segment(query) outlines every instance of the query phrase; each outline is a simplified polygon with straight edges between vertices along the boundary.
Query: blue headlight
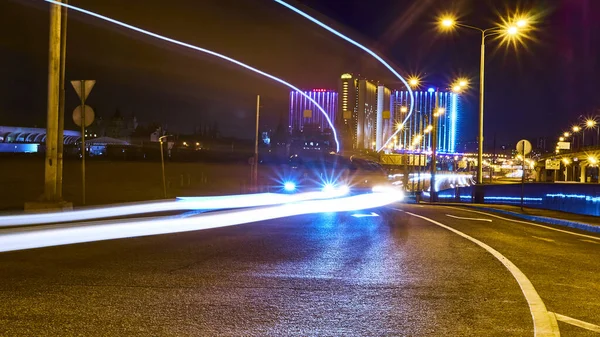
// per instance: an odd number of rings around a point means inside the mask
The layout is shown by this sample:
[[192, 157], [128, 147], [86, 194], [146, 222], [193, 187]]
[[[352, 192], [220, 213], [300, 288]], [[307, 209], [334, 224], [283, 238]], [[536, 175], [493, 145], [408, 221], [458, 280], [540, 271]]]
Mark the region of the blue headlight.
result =
[[293, 182], [285, 182], [284, 185], [284, 190], [290, 192], [292, 192], [296, 190], [296, 184]]

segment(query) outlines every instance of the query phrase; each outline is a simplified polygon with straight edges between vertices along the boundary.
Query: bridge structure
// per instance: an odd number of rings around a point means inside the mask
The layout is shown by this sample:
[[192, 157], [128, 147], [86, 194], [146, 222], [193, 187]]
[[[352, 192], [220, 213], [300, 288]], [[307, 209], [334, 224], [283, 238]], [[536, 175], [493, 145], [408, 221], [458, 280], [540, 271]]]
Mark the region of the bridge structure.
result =
[[[593, 183], [599, 183], [600, 146], [589, 146], [567, 151], [562, 150], [558, 153], [543, 155], [537, 161], [535, 168], [537, 175], [537, 181], [542, 182], [570, 182]], [[546, 169], [546, 160], [556, 160], [560, 161], [560, 170], [550, 170]]]
[[[38, 152], [38, 145], [45, 144], [46, 138], [46, 128], [40, 128], [18, 127], [10, 126], [0, 126], [0, 152], [9, 152], [13, 153], [18, 152]], [[63, 141], [65, 145], [74, 144], [79, 143], [81, 136], [79, 131], [64, 130]]]

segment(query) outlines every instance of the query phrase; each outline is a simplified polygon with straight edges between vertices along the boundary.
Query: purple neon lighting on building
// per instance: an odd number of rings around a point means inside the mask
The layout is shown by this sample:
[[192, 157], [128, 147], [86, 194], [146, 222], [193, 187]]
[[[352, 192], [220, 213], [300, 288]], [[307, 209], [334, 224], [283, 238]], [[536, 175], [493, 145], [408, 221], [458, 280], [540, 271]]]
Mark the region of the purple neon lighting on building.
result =
[[[324, 115], [312, 113], [312, 117], [305, 117], [303, 112], [307, 110], [314, 112], [317, 108], [314, 102], [304, 99], [299, 99], [299, 93], [293, 90], [290, 94], [289, 123], [289, 131], [298, 130], [303, 130], [305, 126], [310, 125], [316, 126], [322, 131], [330, 128], [329, 124]], [[330, 120], [336, 120], [338, 111], [338, 93], [334, 91], [313, 90], [311, 91], [304, 91], [303, 94], [311, 98], [327, 111], [327, 114]]]
[[[63, 3], [53, 0], [43, 0], [49, 3], [65, 7], [97, 18], [138, 32], [165, 41], [208, 54], [222, 59], [235, 64], [259, 74], [287, 86], [288, 87], [299, 92], [304, 95], [301, 90], [288, 82], [272, 75], [234, 59], [219, 53], [203, 48], [183, 42], [164, 36], [143, 29], [103, 15], [68, 4]], [[324, 116], [332, 130], [332, 132], [336, 145], [337, 152], [340, 152], [340, 146], [335, 128], [332, 122], [327, 115], [327, 112], [315, 101], [312, 98], [304, 96], [309, 100], [313, 102], [318, 109]]]
[[[276, 2], [293, 11], [325, 29], [337, 36], [356, 46], [366, 52], [377, 60], [395, 75], [405, 86], [410, 96], [411, 103], [409, 109], [405, 122], [408, 120], [413, 111], [414, 96], [410, 86], [406, 80], [387, 62], [374, 52], [356, 41], [345, 35], [306, 13], [295, 7], [281, 0], [273, 0]], [[387, 145], [400, 130], [396, 130], [379, 149], [377, 149], [378, 152], [385, 148]]]

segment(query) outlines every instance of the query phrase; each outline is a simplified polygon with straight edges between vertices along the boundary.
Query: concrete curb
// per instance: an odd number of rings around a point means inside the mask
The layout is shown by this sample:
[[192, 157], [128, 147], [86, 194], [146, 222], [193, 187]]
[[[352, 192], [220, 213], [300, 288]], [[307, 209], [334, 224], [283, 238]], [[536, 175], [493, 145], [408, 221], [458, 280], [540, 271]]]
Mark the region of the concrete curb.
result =
[[509, 211], [501, 210], [489, 207], [471, 206], [466, 206], [475, 209], [503, 214], [512, 216], [531, 221], [539, 222], [556, 225], [569, 227], [589, 232], [600, 233], [600, 226], [592, 225], [584, 223], [568, 220], [547, 217], [539, 216], [527, 215], [519, 213]]

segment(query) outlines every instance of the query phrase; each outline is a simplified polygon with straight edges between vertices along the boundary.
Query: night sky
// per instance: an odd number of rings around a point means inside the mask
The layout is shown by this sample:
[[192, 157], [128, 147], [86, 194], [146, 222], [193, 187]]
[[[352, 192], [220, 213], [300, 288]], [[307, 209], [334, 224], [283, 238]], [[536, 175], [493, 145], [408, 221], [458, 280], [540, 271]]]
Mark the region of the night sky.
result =
[[[404, 74], [420, 73], [430, 85], [443, 86], [458, 74], [472, 78], [472, 89], [464, 96], [465, 108], [461, 128], [461, 141], [473, 140], [476, 134], [478, 97], [479, 39], [476, 32], [464, 31], [444, 35], [435, 31], [436, 14], [447, 9], [460, 12], [465, 23], [490, 27], [505, 10], [519, 7], [542, 14], [534, 40], [517, 49], [500, 47], [494, 41], [488, 44], [486, 80], [486, 137], [489, 142], [495, 134], [499, 143], [513, 143], [520, 138], [553, 137], [574, 122], [579, 115], [589, 115], [600, 106], [600, 0], [540, 0], [536, 1], [446, 0], [303, 0], [296, 3], [384, 55]], [[118, 109], [125, 115], [135, 114], [142, 125], [153, 122], [165, 123], [174, 132], [192, 133], [196, 126], [217, 122], [223, 135], [251, 138], [252, 133], [256, 93], [262, 96], [263, 125], [274, 127], [281, 114], [287, 115], [287, 88], [222, 61], [129, 31], [81, 14], [71, 12], [69, 17], [67, 57], [67, 79], [96, 79], [97, 83], [88, 101], [98, 115], [108, 118]], [[155, 32], [228, 55], [287, 80], [300, 87], [336, 89], [339, 75], [344, 72], [360, 73], [368, 78], [380, 80], [392, 88], [401, 88], [391, 74], [361, 51], [270, 0], [71, 0], [73, 4]], [[47, 81], [48, 5], [40, 0], [2, 0], [0, 6], [0, 125], [45, 126]], [[72, 88], [67, 88], [67, 128], [76, 128], [69, 117], [78, 99]]]

